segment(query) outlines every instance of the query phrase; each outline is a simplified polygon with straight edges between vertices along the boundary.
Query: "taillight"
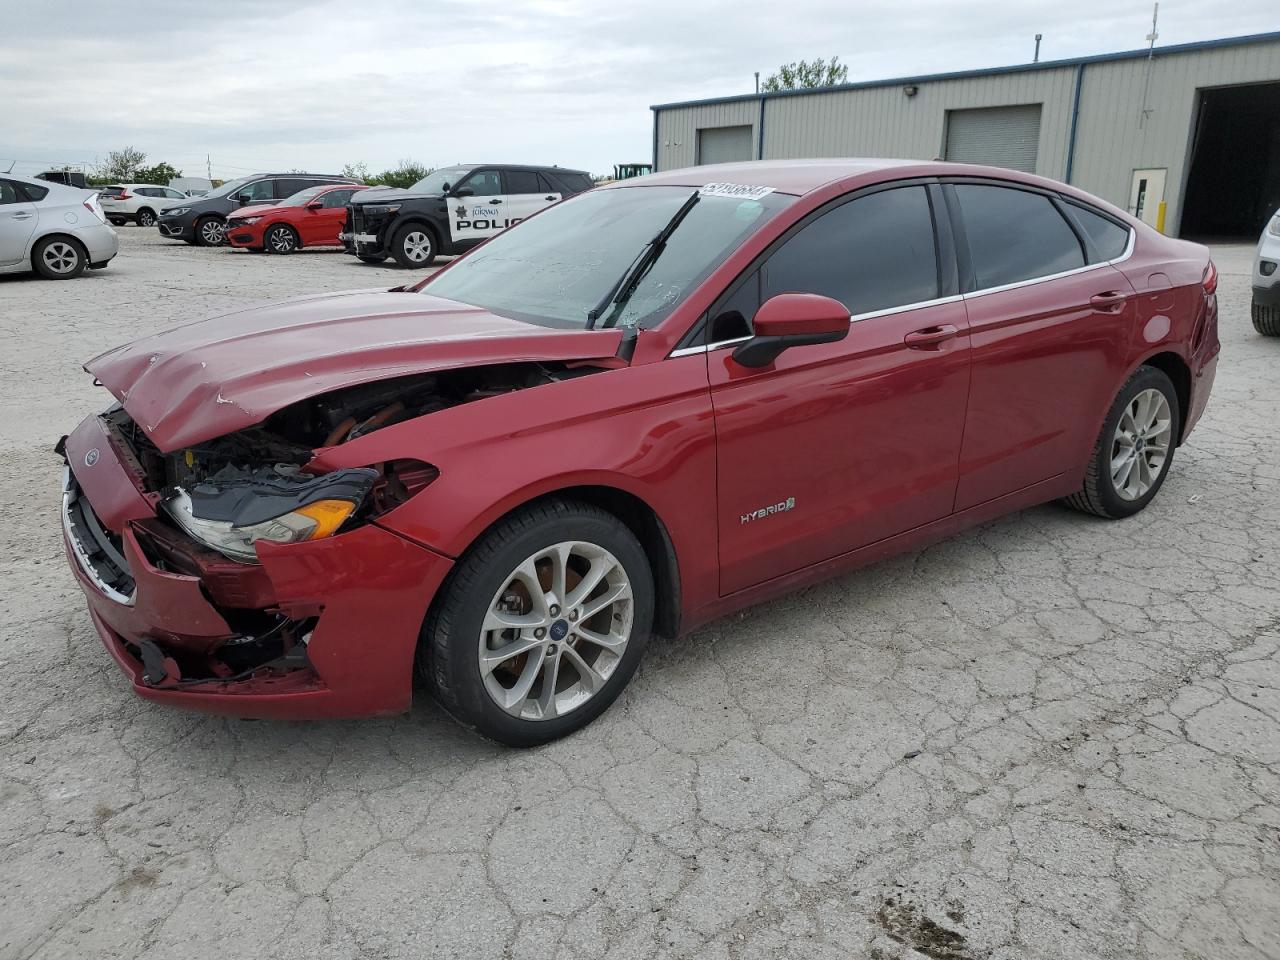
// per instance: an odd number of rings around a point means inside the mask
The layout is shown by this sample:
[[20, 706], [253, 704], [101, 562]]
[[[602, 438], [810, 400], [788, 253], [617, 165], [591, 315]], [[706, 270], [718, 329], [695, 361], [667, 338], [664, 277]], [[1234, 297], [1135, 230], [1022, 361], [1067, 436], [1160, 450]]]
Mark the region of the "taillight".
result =
[[123, 200], [130, 199], [132, 195], [127, 192], [129, 191], [122, 191], [113, 199]]
[[1206, 266], [1202, 281], [1203, 288], [1206, 295], [1215, 295], [1218, 284], [1218, 273], [1211, 259]]

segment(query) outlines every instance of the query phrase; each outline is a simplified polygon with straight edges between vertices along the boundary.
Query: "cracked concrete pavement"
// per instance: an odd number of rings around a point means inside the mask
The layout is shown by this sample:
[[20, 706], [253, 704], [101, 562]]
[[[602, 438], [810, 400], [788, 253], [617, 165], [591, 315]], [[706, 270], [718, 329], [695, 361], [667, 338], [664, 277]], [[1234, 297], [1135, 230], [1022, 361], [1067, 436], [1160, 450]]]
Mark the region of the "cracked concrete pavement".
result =
[[83, 359], [130, 337], [255, 301], [306, 292], [402, 283], [409, 275], [322, 251], [282, 259], [187, 247], [127, 226], [119, 258], [106, 270], [69, 283], [0, 279], [3, 350], [0, 565], [0, 958], [199, 958], [830, 958], [1255, 960], [1280, 956], [1280, 341], [1255, 336], [1247, 318], [1249, 248], [1218, 248], [1224, 349], [1212, 404], [1154, 505], [1136, 518], [1111, 524], [1047, 505], [717, 623], [678, 643], [656, 643], [619, 703], [580, 735], [532, 752], [507, 751], [460, 731], [425, 699], [402, 719], [302, 724], [228, 721], [157, 708], [134, 699], [95, 637], [60, 551], [53, 441], [109, 399], [78, 368]]

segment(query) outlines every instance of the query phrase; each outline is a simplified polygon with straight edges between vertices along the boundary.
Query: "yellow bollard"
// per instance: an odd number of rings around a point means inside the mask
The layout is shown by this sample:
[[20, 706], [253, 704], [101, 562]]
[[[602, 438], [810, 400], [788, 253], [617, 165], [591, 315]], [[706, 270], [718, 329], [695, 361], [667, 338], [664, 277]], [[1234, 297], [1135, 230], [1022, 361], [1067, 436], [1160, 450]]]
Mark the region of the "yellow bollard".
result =
[[1167, 202], [1162, 200], [1158, 205], [1157, 212], [1156, 227], [1157, 231], [1163, 234], [1165, 231], [1165, 225]]

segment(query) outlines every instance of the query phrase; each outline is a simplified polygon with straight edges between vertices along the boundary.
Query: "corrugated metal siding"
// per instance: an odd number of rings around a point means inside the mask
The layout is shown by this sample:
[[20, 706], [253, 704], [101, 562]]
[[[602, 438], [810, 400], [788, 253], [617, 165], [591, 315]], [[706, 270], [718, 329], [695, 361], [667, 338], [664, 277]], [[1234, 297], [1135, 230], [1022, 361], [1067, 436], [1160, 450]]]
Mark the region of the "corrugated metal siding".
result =
[[748, 125], [752, 126], [752, 157], [758, 155], [759, 133], [757, 123], [759, 116], [759, 100], [658, 111], [656, 115], [657, 129], [657, 170], [666, 170], [694, 165], [696, 160], [697, 129]]
[[1166, 168], [1167, 232], [1176, 236], [1180, 223], [1189, 152], [1195, 123], [1199, 89], [1280, 80], [1280, 43], [1265, 43], [1162, 56], [1158, 49], [1152, 62], [1147, 119], [1139, 124], [1147, 63], [1142, 59], [1088, 65], [1084, 72], [1072, 183], [1127, 210], [1133, 169]]
[[1041, 123], [1041, 106], [1036, 105], [952, 110], [947, 113], [945, 158], [949, 161], [1000, 166], [1027, 172], [1035, 172]]
[[[1077, 66], [1067, 66], [932, 81], [916, 80], [917, 94], [909, 98], [898, 85], [789, 96], [764, 101], [763, 156], [773, 158], [851, 156], [931, 159], [943, 155], [947, 110], [1041, 103], [1042, 117], [1035, 172], [1055, 179], [1064, 179]], [[1150, 115], [1138, 126], [1147, 60], [1139, 58], [1088, 63], [1084, 66], [1072, 183], [1126, 208], [1133, 169], [1167, 167], [1168, 232], [1177, 233], [1199, 88], [1280, 80], [1280, 41], [1268, 41], [1165, 54], [1157, 48], [1148, 98]], [[658, 169], [694, 165], [697, 128], [752, 124], [758, 153], [760, 100], [753, 99], [723, 103], [672, 107], [656, 111]]]

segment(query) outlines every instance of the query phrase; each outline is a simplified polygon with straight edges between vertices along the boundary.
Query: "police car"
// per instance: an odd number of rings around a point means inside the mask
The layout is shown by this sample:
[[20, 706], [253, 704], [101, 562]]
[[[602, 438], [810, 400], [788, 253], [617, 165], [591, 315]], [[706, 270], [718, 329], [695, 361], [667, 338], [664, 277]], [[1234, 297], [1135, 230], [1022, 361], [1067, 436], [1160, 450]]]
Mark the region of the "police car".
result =
[[347, 208], [347, 230], [340, 235], [346, 252], [366, 262], [381, 262], [392, 256], [402, 268], [429, 266], [440, 255], [458, 254], [565, 197], [588, 190], [595, 184], [588, 173], [556, 167], [512, 165], [470, 164], [437, 169], [408, 189], [374, 187], [357, 193]]

